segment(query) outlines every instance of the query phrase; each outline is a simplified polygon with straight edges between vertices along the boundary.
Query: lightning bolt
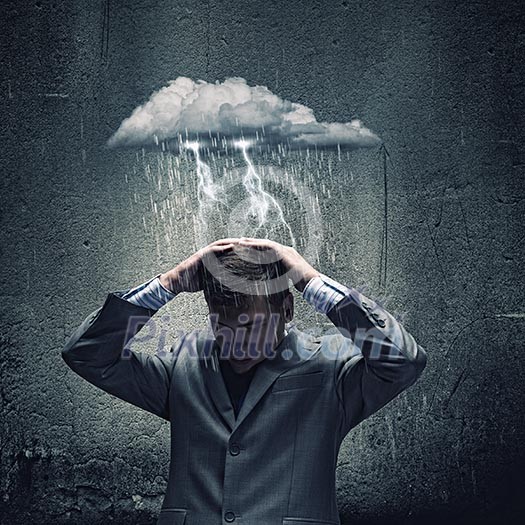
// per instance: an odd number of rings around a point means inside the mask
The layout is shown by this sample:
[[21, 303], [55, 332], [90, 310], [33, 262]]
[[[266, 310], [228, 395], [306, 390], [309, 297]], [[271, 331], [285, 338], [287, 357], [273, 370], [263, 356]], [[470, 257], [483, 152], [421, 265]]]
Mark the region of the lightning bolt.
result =
[[197, 167], [198, 187], [199, 203], [207, 199], [216, 202], [221, 202], [218, 186], [213, 181], [211, 170], [209, 166], [201, 159], [198, 142], [186, 142], [185, 147], [193, 152], [196, 162]]
[[251, 144], [249, 141], [244, 140], [234, 141], [234, 147], [240, 149], [247, 166], [247, 169], [243, 178], [243, 184], [248, 194], [250, 204], [246, 214], [247, 223], [252, 219], [256, 219], [257, 223], [256, 232], [262, 228], [267, 221], [269, 211], [271, 209], [276, 210], [279, 222], [283, 224], [287, 230], [293, 246], [295, 246], [295, 239], [292, 231], [285, 218], [281, 207], [274, 197], [263, 189], [261, 180], [248, 154], [248, 150]]
[[[192, 151], [196, 162], [198, 183], [197, 190], [197, 196], [199, 204], [198, 212], [194, 218], [200, 223], [200, 229], [206, 236], [209, 228], [208, 222], [208, 218], [215, 204], [223, 202], [220, 194], [222, 189], [213, 181], [211, 169], [208, 164], [203, 161], [200, 155], [200, 147], [198, 142], [186, 142], [184, 145], [185, 149]], [[196, 224], [193, 225], [198, 228]]]
[[[246, 170], [242, 178], [242, 183], [248, 196], [248, 205], [243, 209], [237, 223], [246, 236], [256, 237], [260, 231], [260, 236], [266, 237], [270, 235], [270, 231], [278, 224], [285, 228], [289, 239], [278, 239], [285, 242], [291, 242], [292, 247], [296, 245], [295, 239], [292, 230], [285, 219], [283, 211], [276, 199], [263, 188], [262, 182], [248, 153], [251, 142], [244, 140], [240, 140], [233, 143], [234, 148], [241, 150], [246, 166]], [[183, 145], [185, 149], [191, 151], [195, 160], [198, 180], [197, 194], [199, 205], [198, 213], [195, 218], [200, 224], [201, 231], [208, 234], [215, 225], [211, 218], [218, 204], [226, 204], [223, 195], [224, 189], [221, 185], [214, 182], [210, 166], [202, 160], [200, 153], [201, 145], [197, 142], [187, 142]], [[208, 224], [211, 219], [212, 223]]]

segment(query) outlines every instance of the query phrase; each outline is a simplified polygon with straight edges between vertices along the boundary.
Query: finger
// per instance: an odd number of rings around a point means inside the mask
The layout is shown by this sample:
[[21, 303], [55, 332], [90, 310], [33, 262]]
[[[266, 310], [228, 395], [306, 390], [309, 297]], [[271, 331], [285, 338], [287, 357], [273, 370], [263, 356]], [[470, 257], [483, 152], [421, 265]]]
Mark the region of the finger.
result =
[[255, 240], [253, 241], [240, 241], [236, 243], [239, 248], [249, 249], [259, 251], [264, 251], [275, 250], [275, 247], [269, 243], [262, 241]]
[[211, 244], [211, 246], [217, 246], [230, 244], [238, 242], [239, 239], [237, 238], [224, 238], [226, 239], [221, 239]]
[[229, 243], [229, 244], [210, 246], [206, 251], [208, 252], [219, 253], [227, 251], [234, 248], [235, 244], [233, 243]]
[[219, 245], [211, 247], [211, 250], [216, 251], [222, 251], [233, 248], [235, 245], [236, 244], [232, 242], [227, 244], [221, 245]]
[[203, 252], [200, 258], [201, 262], [205, 265], [212, 264], [217, 264], [213, 262], [214, 258], [216, 261], [217, 256], [222, 253], [225, 253], [233, 249], [234, 245], [233, 243], [224, 245], [210, 246], [206, 247]]
[[241, 253], [250, 252], [262, 252], [275, 251], [273, 247], [261, 244], [254, 243], [250, 243], [246, 242], [248, 243], [240, 243], [238, 244]]
[[272, 243], [273, 242], [266, 239], [241, 238], [238, 243], [242, 246], [247, 246], [255, 248], [273, 248]]
[[213, 242], [208, 245], [209, 246], [214, 246], [228, 244], [235, 243], [239, 241], [241, 239], [237, 238], [223, 238], [225, 239], [220, 239]]
[[275, 241], [268, 239], [246, 238], [242, 238], [239, 242], [240, 245], [257, 247], [276, 250], [279, 251], [287, 247]]
[[242, 250], [237, 252], [240, 257], [250, 262], [258, 264], [267, 264], [275, 262], [282, 258], [281, 254], [276, 250], [271, 247], [255, 245], [250, 245], [246, 244], [241, 246]]

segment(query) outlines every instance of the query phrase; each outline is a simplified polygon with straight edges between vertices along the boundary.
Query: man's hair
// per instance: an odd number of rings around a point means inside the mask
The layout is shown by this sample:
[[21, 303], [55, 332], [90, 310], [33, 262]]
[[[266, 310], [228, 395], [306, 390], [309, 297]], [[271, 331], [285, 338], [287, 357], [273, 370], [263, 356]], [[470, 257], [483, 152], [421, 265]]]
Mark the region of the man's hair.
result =
[[[203, 288], [206, 299], [216, 304], [234, 307], [246, 307], [254, 301], [256, 295], [229, 288], [227, 282], [240, 281], [244, 285], [242, 289], [255, 287], [266, 292], [258, 294], [267, 298], [267, 300], [275, 306], [279, 307], [290, 292], [286, 271], [280, 260], [269, 263], [258, 263], [247, 260], [234, 250], [216, 254], [218, 271], [214, 269], [213, 275], [205, 264], [203, 270]], [[265, 281], [271, 281], [276, 288], [273, 292], [270, 287], [265, 287]]]

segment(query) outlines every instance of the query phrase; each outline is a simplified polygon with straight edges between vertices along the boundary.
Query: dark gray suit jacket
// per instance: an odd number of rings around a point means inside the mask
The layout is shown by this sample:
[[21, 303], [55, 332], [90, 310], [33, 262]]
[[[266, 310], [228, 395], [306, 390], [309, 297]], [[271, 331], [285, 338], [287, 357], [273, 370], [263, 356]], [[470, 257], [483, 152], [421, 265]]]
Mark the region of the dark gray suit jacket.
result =
[[215, 342], [207, 331], [190, 332], [163, 356], [122, 349], [156, 312], [133, 304], [121, 298], [123, 290], [109, 293], [102, 307], [92, 312], [74, 332], [62, 351], [63, 358], [74, 371], [91, 383], [113, 395], [170, 421], [171, 429], [171, 457], [169, 481], [158, 524], [185, 525], [335, 525], [340, 523], [337, 509], [335, 473], [340, 444], [350, 429], [379, 409], [416, 381], [426, 364], [426, 352], [391, 314], [354, 289], [329, 312], [328, 316], [339, 330], [316, 339], [292, 329], [277, 348], [275, 356], [259, 363], [239, 415], [236, 419], [217, 361], [216, 352], [211, 351]]

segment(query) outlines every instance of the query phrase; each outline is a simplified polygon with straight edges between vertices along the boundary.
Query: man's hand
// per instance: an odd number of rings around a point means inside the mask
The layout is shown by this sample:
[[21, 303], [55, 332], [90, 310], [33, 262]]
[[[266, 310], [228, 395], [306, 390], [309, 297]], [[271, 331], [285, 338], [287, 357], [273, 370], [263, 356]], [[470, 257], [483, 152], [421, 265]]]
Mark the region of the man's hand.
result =
[[277, 242], [265, 239], [249, 238], [244, 237], [239, 239], [237, 244], [241, 246], [251, 248], [258, 251], [258, 255], [264, 255], [262, 259], [258, 256], [254, 259], [259, 262], [271, 262], [280, 260], [288, 273], [288, 277], [292, 280], [296, 289], [302, 293], [306, 285], [312, 278], [320, 275], [294, 248], [277, 243]]
[[208, 256], [231, 250], [239, 240], [235, 238], [227, 238], [218, 240], [201, 249], [175, 267], [171, 270], [159, 276], [160, 281], [163, 286], [174, 293], [187, 292], [197, 292], [202, 290], [202, 280], [201, 280], [203, 264]]

